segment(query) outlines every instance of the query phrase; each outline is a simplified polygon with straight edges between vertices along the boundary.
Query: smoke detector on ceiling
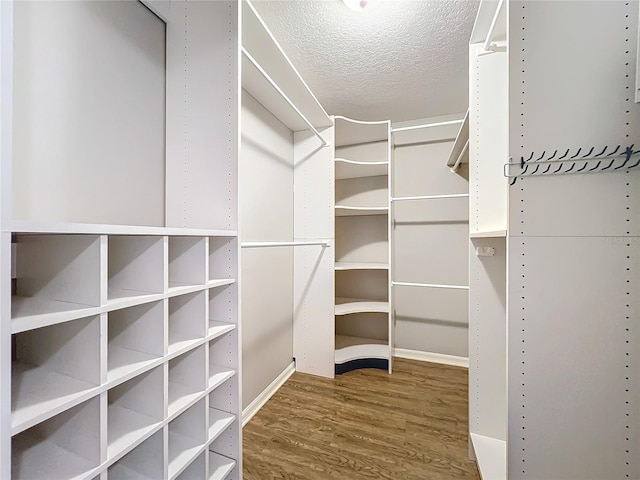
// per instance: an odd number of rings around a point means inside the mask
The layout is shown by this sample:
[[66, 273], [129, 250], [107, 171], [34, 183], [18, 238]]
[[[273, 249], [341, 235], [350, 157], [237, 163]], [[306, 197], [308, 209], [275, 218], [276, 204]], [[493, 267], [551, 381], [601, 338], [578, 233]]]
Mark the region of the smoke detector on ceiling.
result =
[[358, 11], [362, 11], [371, 9], [377, 2], [377, 0], [343, 0], [347, 7], [353, 10]]

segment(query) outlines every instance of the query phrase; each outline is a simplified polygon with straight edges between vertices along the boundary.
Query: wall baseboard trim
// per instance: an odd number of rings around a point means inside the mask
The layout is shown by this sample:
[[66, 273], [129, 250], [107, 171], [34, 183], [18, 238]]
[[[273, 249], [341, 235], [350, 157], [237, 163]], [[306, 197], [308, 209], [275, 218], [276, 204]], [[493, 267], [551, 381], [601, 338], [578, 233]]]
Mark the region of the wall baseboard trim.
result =
[[421, 361], [469, 368], [469, 361], [468, 357], [464, 357], [435, 353], [413, 350], [396, 348], [394, 350], [394, 356], [401, 358]]
[[266, 403], [290, 377], [295, 371], [295, 362], [293, 362], [281, 373], [242, 411], [242, 427], [244, 427], [251, 419]]

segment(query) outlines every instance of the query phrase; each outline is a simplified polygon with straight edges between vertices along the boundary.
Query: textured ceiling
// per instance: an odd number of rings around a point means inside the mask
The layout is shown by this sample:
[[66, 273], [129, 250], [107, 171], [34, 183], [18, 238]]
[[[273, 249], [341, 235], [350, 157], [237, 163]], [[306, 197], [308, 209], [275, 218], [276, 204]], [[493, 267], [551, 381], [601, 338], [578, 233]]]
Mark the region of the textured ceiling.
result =
[[341, 0], [253, 0], [253, 4], [311, 89], [329, 114], [337, 114], [363, 120], [390, 119], [395, 122], [463, 112], [467, 109], [468, 87], [468, 45], [479, 2], [475, 0], [381, 0], [369, 10], [359, 12], [348, 9]]

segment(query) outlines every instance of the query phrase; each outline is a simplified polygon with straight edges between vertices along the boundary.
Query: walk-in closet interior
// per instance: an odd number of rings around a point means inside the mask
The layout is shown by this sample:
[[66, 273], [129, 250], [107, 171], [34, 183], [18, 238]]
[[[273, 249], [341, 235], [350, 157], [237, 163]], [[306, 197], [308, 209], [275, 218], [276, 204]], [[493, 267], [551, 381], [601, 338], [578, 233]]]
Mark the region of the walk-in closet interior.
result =
[[[639, 0], [438, 0], [359, 1], [337, 0], [239, 0], [3, 1], [0, 9], [0, 480], [234, 480], [243, 478], [243, 429], [293, 375], [304, 374], [348, 385], [351, 373], [373, 368], [392, 379], [395, 358], [456, 367], [468, 378], [468, 453], [483, 480], [581, 480], [640, 479], [640, 13]], [[454, 30], [463, 39], [461, 56], [442, 39], [435, 55], [423, 53], [418, 35], [411, 42], [376, 23], [387, 17], [409, 35], [433, 28], [432, 43]], [[356, 31], [393, 53], [387, 65], [381, 52], [358, 50]], [[445, 89], [443, 64], [452, 64], [462, 88]], [[431, 94], [433, 109], [411, 100], [411, 86]], [[365, 64], [377, 70], [362, 86], [349, 82]], [[440, 478], [425, 459], [423, 472], [397, 478]], [[359, 60], [341, 68], [351, 47]], [[431, 415], [447, 416], [445, 404]], [[385, 420], [404, 424], [393, 412]]]

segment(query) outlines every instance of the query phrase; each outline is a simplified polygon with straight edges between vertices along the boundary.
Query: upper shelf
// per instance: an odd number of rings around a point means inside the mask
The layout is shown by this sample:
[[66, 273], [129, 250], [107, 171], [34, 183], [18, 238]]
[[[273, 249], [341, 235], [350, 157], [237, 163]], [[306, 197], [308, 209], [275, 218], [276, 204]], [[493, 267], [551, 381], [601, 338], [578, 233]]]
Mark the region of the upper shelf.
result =
[[448, 160], [447, 162], [447, 166], [456, 170], [460, 163], [469, 163], [468, 143], [469, 141], [469, 112], [467, 109], [462, 125], [461, 125], [457, 135]]
[[346, 179], [355, 178], [387, 175], [389, 163], [387, 161], [379, 162], [365, 162], [350, 160], [342, 158], [335, 158], [335, 179]]
[[332, 121], [275, 39], [250, 2], [246, 1], [243, 3], [242, 20], [242, 46], [262, 69], [274, 82], [282, 92], [278, 92], [274, 86], [268, 81], [258, 67], [244, 55], [242, 59], [242, 88], [255, 98], [292, 131], [309, 130], [309, 127], [295, 110], [284, 98], [282, 94], [286, 96], [309, 121], [316, 128], [324, 128], [332, 126]]
[[388, 142], [390, 134], [390, 121], [383, 121], [371, 122], [354, 120], [341, 116], [335, 116], [335, 146], [338, 147], [376, 142]]

